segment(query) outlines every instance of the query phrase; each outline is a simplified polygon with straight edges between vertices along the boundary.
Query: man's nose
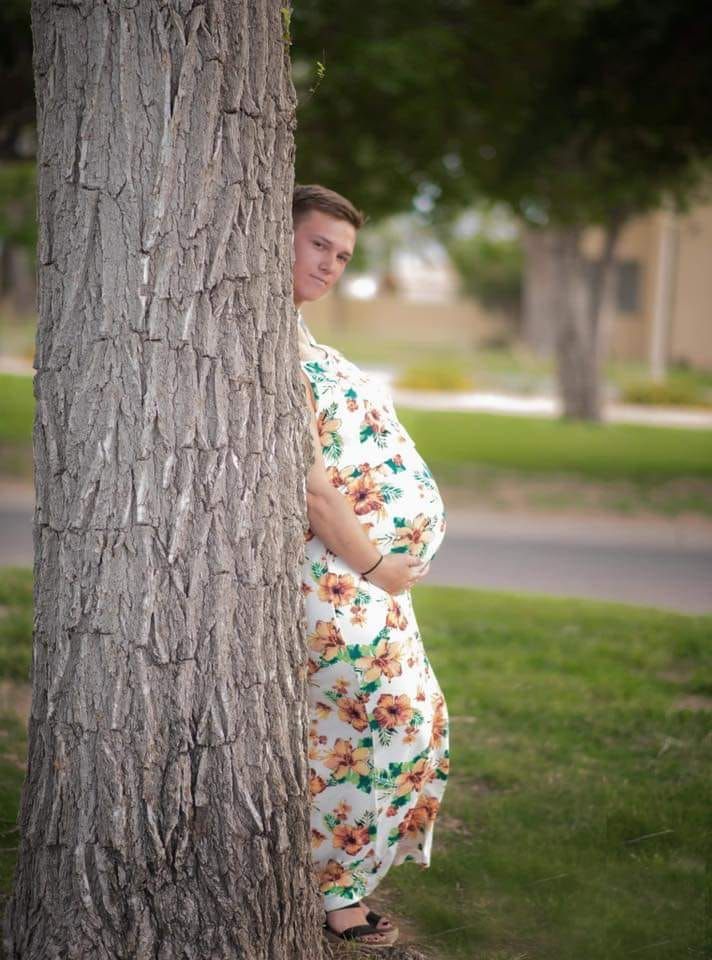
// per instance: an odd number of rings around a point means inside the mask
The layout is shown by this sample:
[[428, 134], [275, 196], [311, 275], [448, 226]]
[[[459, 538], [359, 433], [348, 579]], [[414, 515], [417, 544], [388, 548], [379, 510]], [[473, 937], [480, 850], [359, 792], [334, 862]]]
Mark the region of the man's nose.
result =
[[320, 262], [320, 270], [326, 273], [330, 273], [333, 271], [335, 264], [335, 259], [334, 255], [329, 253], [325, 253]]

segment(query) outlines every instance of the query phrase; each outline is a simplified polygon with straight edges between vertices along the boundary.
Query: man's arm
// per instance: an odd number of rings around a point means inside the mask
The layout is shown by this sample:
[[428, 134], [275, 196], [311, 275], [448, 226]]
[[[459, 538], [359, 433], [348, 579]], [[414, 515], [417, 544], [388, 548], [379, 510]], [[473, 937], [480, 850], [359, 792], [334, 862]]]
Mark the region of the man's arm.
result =
[[310, 526], [313, 531], [334, 554], [341, 557], [356, 571], [367, 571], [379, 560], [380, 552], [370, 541], [366, 532], [347, 500], [330, 482], [323, 460], [316, 418], [316, 406], [309, 381], [305, 374], [301, 371], [308, 403], [311, 414], [309, 418], [314, 454], [314, 460], [307, 475], [307, 508]]

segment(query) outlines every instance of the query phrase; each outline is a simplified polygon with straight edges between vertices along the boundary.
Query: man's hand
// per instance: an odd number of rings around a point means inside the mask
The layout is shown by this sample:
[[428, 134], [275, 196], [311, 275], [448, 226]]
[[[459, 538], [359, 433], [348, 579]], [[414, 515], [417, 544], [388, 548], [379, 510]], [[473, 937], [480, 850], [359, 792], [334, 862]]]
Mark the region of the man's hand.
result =
[[407, 554], [395, 553], [390, 553], [385, 555], [374, 571], [366, 576], [366, 579], [392, 595], [398, 595], [411, 587], [428, 572], [429, 564]]

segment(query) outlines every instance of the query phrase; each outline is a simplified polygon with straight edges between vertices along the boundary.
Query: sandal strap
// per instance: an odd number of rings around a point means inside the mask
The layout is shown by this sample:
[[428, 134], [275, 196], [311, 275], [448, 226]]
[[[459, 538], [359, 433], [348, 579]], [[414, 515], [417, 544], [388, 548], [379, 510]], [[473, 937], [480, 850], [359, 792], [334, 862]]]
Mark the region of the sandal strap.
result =
[[363, 924], [350, 927], [339, 933], [332, 931], [338, 937], [345, 940], [357, 940], [366, 935], [381, 935], [386, 932], [375, 929], [371, 924]]

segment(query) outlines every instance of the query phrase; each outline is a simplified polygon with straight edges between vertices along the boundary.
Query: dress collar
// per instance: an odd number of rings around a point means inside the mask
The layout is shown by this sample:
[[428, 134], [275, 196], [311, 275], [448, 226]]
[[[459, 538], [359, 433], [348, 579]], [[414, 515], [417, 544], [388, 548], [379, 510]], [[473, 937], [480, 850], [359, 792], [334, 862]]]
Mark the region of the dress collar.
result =
[[297, 315], [299, 324], [302, 331], [305, 335], [310, 344], [314, 346], [318, 346], [313, 336], [309, 330], [303, 318], [301, 311], [297, 309]]

